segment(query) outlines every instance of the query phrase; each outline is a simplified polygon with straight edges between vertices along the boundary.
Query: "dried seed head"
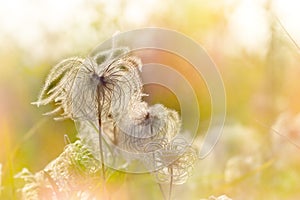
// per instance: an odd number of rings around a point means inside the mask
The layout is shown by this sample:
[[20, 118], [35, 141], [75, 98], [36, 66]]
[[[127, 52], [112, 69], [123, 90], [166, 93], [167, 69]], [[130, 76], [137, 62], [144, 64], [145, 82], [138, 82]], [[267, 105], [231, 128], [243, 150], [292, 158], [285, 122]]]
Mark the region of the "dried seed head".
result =
[[25, 181], [25, 185], [21, 190], [23, 199], [31, 199], [35, 200], [44, 199], [100, 199], [92, 192], [96, 190], [95, 186], [99, 181], [97, 175], [97, 173], [101, 167], [96, 159], [92, 155], [88, 148], [79, 140], [74, 143], [66, 145], [64, 152], [46, 166], [43, 170], [33, 174], [26, 169], [25, 169], [14, 177], [16, 178], [20, 178]]
[[111, 113], [116, 117], [120, 115], [127, 106], [131, 96], [141, 96], [142, 85], [140, 79], [138, 70], [142, 65], [140, 60], [136, 57], [125, 54], [118, 55], [126, 50], [126, 48], [119, 48], [100, 53], [92, 57], [87, 57], [86, 59], [78, 58], [73, 58], [67, 59], [61, 62], [52, 69], [46, 80], [45, 85], [42, 90], [37, 102], [32, 103], [38, 106], [48, 104], [52, 102], [56, 104], [56, 108], [45, 115], [55, 114], [60, 112], [60, 116], [54, 119], [63, 119], [67, 118], [76, 119], [85, 119], [94, 120], [100, 117], [105, 119], [106, 116]]
[[[103, 149], [105, 160], [107, 165], [113, 166], [118, 168], [127, 164], [130, 164], [132, 160], [139, 160], [142, 162], [152, 156], [152, 152], [162, 148], [180, 131], [180, 121], [179, 116], [176, 112], [158, 104], [150, 107], [145, 102], [137, 101], [135, 103], [131, 102], [127, 112], [123, 114], [119, 121], [114, 121], [113, 119], [107, 120], [103, 123], [103, 132], [104, 130], [103, 138], [105, 142], [103, 144]], [[77, 136], [89, 146], [95, 158], [99, 160], [99, 151], [97, 121], [84, 121], [75, 121], [79, 135]]]
[[222, 195], [217, 197], [213, 196], [210, 196], [208, 200], [232, 200], [232, 199], [225, 195]]
[[127, 107], [132, 95], [141, 95], [142, 86], [138, 72], [138, 68], [141, 64], [138, 58], [131, 56], [126, 56], [111, 61], [107, 66], [100, 65], [100, 68], [93, 58], [87, 58], [84, 63], [84, 67], [79, 70], [76, 78], [74, 90], [72, 93], [74, 117], [76, 119], [83, 119], [94, 120], [99, 118], [99, 114], [104, 120], [110, 113], [115, 117], [119, 116]]
[[137, 102], [130, 106], [128, 112], [124, 116], [117, 124], [118, 132], [117, 130], [118, 146], [123, 149], [132, 152], [136, 152], [145, 153], [146, 149], [147, 143], [153, 143], [153, 141], [160, 142], [164, 140], [168, 141], [169, 140], [179, 133], [181, 124], [178, 113], [163, 106], [159, 104], [154, 105], [149, 107], [146, 102]]
[[33, 104], [39, 106], [48, 104], [52, 102], [56, 104], [56, 108], [52, 111], [45, 114], [47, 115], [60, 113], [60, 117], [55, 118], [60, 119], [70, 118], [72, 113], [72, 106], [71, 93], [77, 73], [81, 66], [82, 66], [83, 60], [82, 58], [75, 57], [73, 58], [65, 59], [55, 66], [53, 67], [48, 76], [42, 89], [37, 101], [32, 103]]
[[194, 164], [197, 159], [197, 153], [196, 149], [192, 148], [184, 139], [175, 138], [165, 146], [161, 149], [156, 151], [152, 153], [152, 159], [148, 159], [146, 162], [146, 166], [150, 167], [156, 170], [153, 172], [156, 178], [159, 183], [170, 183], [172, 179], [172, 184], [182, 184], [186, 182], [191, 173]]

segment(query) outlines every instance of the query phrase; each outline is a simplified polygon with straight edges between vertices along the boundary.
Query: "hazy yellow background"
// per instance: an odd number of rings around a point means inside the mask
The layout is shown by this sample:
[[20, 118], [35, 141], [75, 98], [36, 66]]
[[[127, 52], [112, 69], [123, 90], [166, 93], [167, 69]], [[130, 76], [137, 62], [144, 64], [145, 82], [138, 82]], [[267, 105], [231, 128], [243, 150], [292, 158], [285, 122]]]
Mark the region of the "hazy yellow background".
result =
[[[247, 199], [247, 186], [256, 199], [296, 199], [300, 197], [299, 187], [300, 165], [297, 161], [285, 165], [280, 170], [276, 169], [279, 153], [269, 156], [259, 166], [257, 170], [261, 175], [261, 179], [255, 180], [245, 178], [235, 183], [229, 184], [224, 181], [224, 171], [230, 158], [238, 155], [238, 150], [243, 145], [255, 146], [257, 142], [264, 146], [270, 145], [272, 150], [259, 147], [253, 150], [263, 154], [281, 149], [284, 155], [286, 146], [294, 146], [285, 139], [269, 131], [280, 114], [288, 112], [292, 115], [300, 111], [299, 97], [300, 50], [294, 43], [300, 44], [300, 5], [299, 1], [269, 0], [224, 0], [212, 1], [206, 0], [166, 1], [152, 0], [140, 1], [136, 0], [88, 1], [79, 0], [53, 1], [24, 0], [0, 1], [0, 161], [3, 167], [0, 189], [0, 198], [13, 198], [18, 183], [12, 177], [25, 166], [34, 172], [40, 170], [63, 150], [65, 144], [63, 137], [66, 133], [74, 142], [76, 131], [71, 121], [55, 122], [50, 118], [41, 115], [50, 108], [37, 108], [29, 104], [35, 100], [49, 70], [54, 64], [69, 56], [86, 55], [96, 46], [117, 31], [123, 31], [150, 26], [168, 28], [184, 33], [195, 40], [205, 48], [218, 67], [224, 79], [227, 97], [227, 122], [223, 138], [220, 142], [221, 147], [217, 148], [213, 159], [202, 160], [196, 167], [193, 177], [186, 187], [191, 199], [206, 198], [211, 195], [227, 194], [238, 199]], [[208, 101], [208, 96], [203, 96], [204, 100], [200, 106], [204, 113], [204, 121], [209, 118], [209, 110], [205, 105]], [[245, 142], [235, 142], [256, 132], [259, 139]], [[201, 171], [207, 165], [219, 165], [204, 175]], [[293, 141], [300, 143], [300, 124]], [[277, 147], [271, 142], [274, 137], [282, 141]], [[299, 154], [300, 149], [292, 148], [292, 154]], [[142, 195], [144, 190], [138, 189], [133, 194]], [[274, 174], [264, 174], [266, 167], [269, 172], [273, 170]], [[218, 155], [222, 156], [225, 151], [226, 157], [218, 160]], [[291, 137], [286, 131], [281, 134]], [[271, 178], [276, 173], [279, 177]], [[278, 186], [275, 182], [282, 181]], [[285, 32], [284, 27], [292, 38]], [[250, 177], [256, 176], [255, 172]]]

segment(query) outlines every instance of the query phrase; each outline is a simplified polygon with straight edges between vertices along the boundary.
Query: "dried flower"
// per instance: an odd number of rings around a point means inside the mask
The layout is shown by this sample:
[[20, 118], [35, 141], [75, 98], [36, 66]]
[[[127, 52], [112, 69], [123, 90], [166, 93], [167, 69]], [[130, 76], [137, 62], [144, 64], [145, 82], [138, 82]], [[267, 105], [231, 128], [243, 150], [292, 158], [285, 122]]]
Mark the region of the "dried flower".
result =
[[98, 198], [94, 190], [99, 189], [99, 183], [93, 179], [101, 169], [103, 182], [100, 183], [104, 197], [106, 197], [106, 165], [128, 164], [133, 160], [138, 160], [147, 166], [155, 174], [158, 183], [170, 183], [169, 198], [171, 198], [172, 184], [181, 184], [186, 181], [197, 158], [197, 152], [183, 139], [175, 138], [180, 131], [181, 123], [178, 113], [159, 104], [151, 106], [142, 101], [142, 84], [139, 74], [142, 64], [140, 59], [129, 54], [129, 49], [125, 47], [115, 48], [113, 43], [113, 49], [97, 52], [86, 58], [72, 58], [64, 60], [53, 68], [47, 78], [37, 102], [33, 103], [39, 106], [54, 102], [57, 107], [46, 115], [61, 113], [56, 119], [63, 119], [70, 118], [74, 120], [77, 126], [79, 140], [72, 144], [67, 145], [63, 153], [46, 167], [43, 171], [33, 174], [25, 170], [17, 176], [23, 178], [26, 183], [22, 190], [24, 195], [33, 199], [41, 198], [41, 191], [45, 192], [47, 198], [54, 199], [63, 199], [70, 198], [89, 199]]
[[157, 104], [149, 107], [146, 102], [136, 102], [130, 106], [128, 112], [124, 116], [117, 124], [117, 145], [121, 148], [128, 151], [140, 153], [149, 152], [149, 148], [146, 152], [145, 148], [149, 142], [157, 141], [170, 140], [179, 133], [181, 125], [178, 113], [175, 111], [169, 109], [160, 104]]
[[62, 112], [60, 117], [54, 119], [63, 119], [72, 117], [72, 104], [71, 93], [73, 89], [74, 82], [78, 71], [82, 65], [84, 60], [82, 58], [75, 57], [67, 59], [62, 61], [53, 67], [48, 76], [43, 87], [39, 96], [37, 102], [31, 103], [38, 106], [48, 104], [54, 102], [56, 106], [54, 110], [45, 114], [46, 115], [54, 114]]
[[225, 195], [222, 195], [217, 197], [213, 196], [210, 196], [208, 200], [233, 200]]
[[[133, 160], [138, 160], [143, 161], [148, 159], [152, 156], [151, 152], [161, 148], [179, 132], [180, 128], [180, 121], [178, 113], [159, 104], [150, 107], [144, 102], [134, 100], [132, 104], [128, 107], [128, 111], [116, 122], [112, 120], [108, 120], [103, 123], [103, 142], [103, 147], [104, 157], [108, 165], [115, 165], [119, 163], [117, 167], [124, 165], [126, 161], [128, 165]], [[77, 129], [79, 133], [79, 137], [83, 142], [89, 146], [92, 151], [95, 158], [100, 160], [98, 153], [99, 151], [99, 146], [97, 140], [98, 134], [96, 122], [84, 121], [76, 121]]]
[[[137, 57], [128, 55], [126, 48], [114, 48], [111, 50], [101, 52], [92, 57], [88, 57], [83, 60], [69, 59], [60, 63], [54, 67], [47, 79], [38, 101], [33, 104], [44, 105], [54, 101], [58, 106], [55, 110], [46, 114], [53, 114], [63, 110], [61, 117], [55, 119], [61, 119], [70, 118], [74, 120], [87, 120], [97, 123], [99, 148], [100, 150], [100, 159], [102, 166], [102, 174], [103, 182], [105, 182], [105, 163], [103, 149], [103, 130], [102, 123], [110, 116], [116, 118], [122, 115], [122, 114], [127, 107], [130, 99], [134, 96], [141, 97], [141, 90], [142, 86], [138, 71], [142, 66], [141, 61]], [[76, 65], [71, 65], [68, 63], [76, 63]]]
[[276, 160], [275, 166], [279, 168], [283, 168], [300, 162], [300, 158], [299, 158], [298, 154], [300, 147], [300, 113], [294, 113], [287, 111], [288, 112], [281, 113], [278, 117], [275, 122], [270, 129], [272, 146], [272, 154], [276, 157], [277, 161]]
[[300, 113], [292, 114], [294, 113], [289, 112], [285, 112], [281, 114], [280, 114], [277, 119], [275, 123], [273, 125], [271, 131], [274, 133], [272, 139], [273, 139], [274, 147], [276, 146], [278, 147], [286, 144], [283, 143], [285, 142], [289, 143], [285, 148], [289, 148], [287, 146], [290, 145], [290, 146], [294, 145], [295, 147], [300, 148]]
[[[31, 173], [28, 169], [24, 168], [21, 172], [16, 175], [15, 174], [15, 178], [20, 178], [24, 180], [25, 181], [25, 185], [24, 186], [21, 190], [22, 194], [22, 199], [26, 199], [35, 200], [39, 199], [39, 195], [41, 188], [40, 184], [41, 185], [45, 185], [42, 180], [44, 179], [39, 180], [40, 176], [37, 174], [35, 175]], [[44, 195], [46, 195], [45, 192]], [[46, 186], [45, 189], [47, 188]]]
[[74, 85], [74, 90], [72, 93], [73, 115], [76, 116], [75, 119], [82, 119], [95, 120], [101, 118], [105, 119], [109, 114], [113, 114], [115, 118], [120, 115], [127, 107], [132, 95], [133, 96], [137, 96], [141, 95], [141, 90], [142, 86], [138, 72], [138, 68], [141, 66], [141, 62], [137, 57], [131, 56], [124, 56], [113, 60], [105, 66], [103, 65], [98, 65], [93, 58], [87, 58], [84, 63], [82, 68], [78, 72]]
[[34, 174], [25, 169], [14, 177], [21, 178], [26, 182], [22, 190], [23, 199], [33, 199], [31, 200], [40, 199], [96, 199], [97, 195], [98, 195], [96, 191], [100, 188], [98, 184], [98, 173], [101, 167], [96, 159], [95, 160], [88, 148], [78, 139], [75, 143], [66, 145], [64, 152], [49, 164], [41, 171]]
[[[125, 49], [119, 48], [106, 51], [91, 57], [85, 59], [79, 58], [70, 58], [62, 61], [53, 68], [47, 78], [37, 102], [32, 103], [38, 106], [48, 104], [53, 101], [57, 107], [53, 111], [46, 113], [46, 115], [55, 114], [62, 111], [61, 116], [54, 119], [63, 119], [67, 118], [76, 119], [99, 119], [99, 114], [107, 116], [113, 109], [115, 115], [119, 114], [127, 105], [132, 95], [140, 95], [142, 86], [138, 72], [141, 67], [141, 61], [136, 57], [125, 54]], [[119, 55], [121, 51], [123, 54]]]
[[251, 154], [253, 155], [241, 155], [235, 156], [229, 159], [226, 163], [226, 165], [224, 173], [224, 178], [227, 183], [229, 183], [237, 180], [243, 178], [259, 169], [260, 166], [261, 168], [262, 163], [262, 159], [260, 155], [256, 154]]
[[153, 156], [152, 165], [154, 165], [153, 169], [157, 169], [152, 173], [154, 173], [159, 184], [160, 183], [183, 184], [187, 179], [190, 175], [193, 168], [193, 165], [197, 159], [197, 152], [194, 148], [189, 145], [185, 139], [180, 138], [176, 138], [171, 141], [162, 149], [153, 152]]

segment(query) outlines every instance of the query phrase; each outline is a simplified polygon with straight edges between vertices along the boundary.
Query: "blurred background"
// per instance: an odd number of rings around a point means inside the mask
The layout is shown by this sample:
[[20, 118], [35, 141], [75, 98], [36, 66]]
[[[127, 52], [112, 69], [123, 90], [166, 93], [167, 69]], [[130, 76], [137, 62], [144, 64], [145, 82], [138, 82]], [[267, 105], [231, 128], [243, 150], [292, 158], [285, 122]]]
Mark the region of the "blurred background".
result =
[[[300, 159], [299, 155], [300, 149], [300, 103], [299, 77], [300, 46], [300, 2], [289, 0], [187, 0], [183, 1], [169, 0], [164, 1], [152, 0], [115, 0], [107, 1], [88, 0], [43, 1], [33, 0], [0, 0], [0, 143], [0, 199], [11, 199], [16, 198], [18, 184], [13, 176], [25, 167], [35, 172], [40, 170], [63, 151], [65, 145], [64, 134], [68, 135], [72, 142], [76, 139], [76, 130], [71, 120], [56, 122], [49, 117], [41, 116], [45, 111], [50, 110], [51, 106], [37, 108], [29, 104], [37, 99], [38, 94], [51, 67], [63, 59], [72, 56], [85, 56], [96, 46], [113, 35], [117, 31], [126, 31], [137, 28], [148, 27], [158, 27], [167, 28], [181, 32], [193, 39], [203, 46], [219, 68], [225, 85], [227, 97], [227, 119], [222, 137], [212, 155], [198, 162], [192, 176], [186, 184], [175, 188], [176, 198], [198, 199], [225, 194], [234, 199], [300, 199]], [[149, 182], [150, 178], [146, 175], [133, 178], [129, 176], [125, 194], [126, 199], [141, 199], [147, 191], [155, 196], [149, 195], [148, 199], [161, 198], [156, 187]], [[201, 116], [199, 135], [201, 136], [201, 127], [207, 127], [210, 116], [209, 96], [204, 84], [199, 84], [197, 91]], [[151, 103], [160, 102], [171, 108], [179, 110], [176, 98], [170, 93], [163, 93], [159, 87], [146, 88], [155, 97], [147, 99]], [[137, 184], [151, 184], [146, 189]]]

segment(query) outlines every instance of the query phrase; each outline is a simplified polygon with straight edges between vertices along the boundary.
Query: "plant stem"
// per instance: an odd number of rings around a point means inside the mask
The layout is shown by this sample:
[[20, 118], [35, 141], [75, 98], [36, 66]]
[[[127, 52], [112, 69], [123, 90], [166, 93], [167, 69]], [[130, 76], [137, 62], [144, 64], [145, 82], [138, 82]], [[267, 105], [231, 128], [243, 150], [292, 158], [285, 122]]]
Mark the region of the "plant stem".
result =
[[99, 144], [100, 154], [100, 158], [102, 170], [102, 176], [104, 184], [105, 184], [106, 179], [105, 172], [104, 156], [103, 150], [102, 137], [103, 134], [102, 133], [103, 129], [102, 131], [102, 123], [100, 115], [98, 121], [99, 128], [98, 126], [99, 140]]
[[167, 200], [167, 199], [164, 192], [161, 184], [159, 182], [158, 184], [159, 188], [163, 196], [163, 199], [166, 200]]
[[117, 132], [115, 123], [114, 121], [113, 126], [113, 142], [116, 146], [118, 143], [117, 139], [117, 135], [116, 130]]
[[101, 86], [98, 85], [97, 87], [97, 91], [98, 99], [97, 97], [98, 107], [98, 125], [99, 143], [100, 157], [102, 172], [102, 187], [105, 200], [110, 198], [106, 198], [106, 183], [105, 166], [104, 160], [103, 143], [103, 133], [102, 120], [101, 115], [102, 113], [101, 106], [102, 108], [100, 95], [102, 91], [101, 90]]
[[276, 15], [275, 18], [279, 24], [280, 26], [284, 31], [288, 37], [296, 47], [299, 51], [300, 49], [300, 47], [290, 34], [284, 26], [280, 20]]
[[173, 166], [169, 167], [170, 171], [170, 178], [169, 193], [169, 198], [167, 199], [171, 200], [173, 185], [173, 167], [171, 167]]
[[102, 141], [103, 137], [102, 138], [103, 134], [103, 131], [101, 118], [99, 116], [98, 124], [99, 122], [99, 140], [100, 156], [102, 172], [102, 188], [104, 196], [104, 199], [110, 200], [109, 194], [106, 192], [108, 192], [106, 186], [106, 180], [105, 165], [104, 160], [103, 145]]

